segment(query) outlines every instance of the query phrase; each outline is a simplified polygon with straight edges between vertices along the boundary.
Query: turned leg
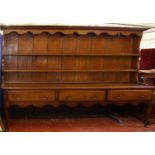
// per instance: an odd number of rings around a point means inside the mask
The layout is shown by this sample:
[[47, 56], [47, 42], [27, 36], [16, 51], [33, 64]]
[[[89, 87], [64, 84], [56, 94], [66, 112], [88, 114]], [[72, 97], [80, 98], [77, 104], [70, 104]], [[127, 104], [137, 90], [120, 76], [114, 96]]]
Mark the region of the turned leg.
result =
[[146, 127], [148, 124], [149, 126], [151, 114], [152, 113], [153, 103], [149, 103], [148, 105], [147, 103], [146, 109], [144, 115], [144, 126]]
[[154, 108], [155, 98], [155, 90], [153, 94], [153, 98], [152, 103], [151, 101], [148, 105], [147, 103], [147, 106], [144, 117], [145, 121], [144, 122], [144, 126], [145, 126], [149, 125], [152, 112], [153, 106]]
[[8, 125], [8, 111], [7, 106], [6, 108], [4, 104], [5, 104], [3, 101], [3, 107], [2, 114], [2, 118], [4, 126], [4, 129], [5, 131]]
[[136, 115], [137, 119], [141, 120], [144, 124], [144, 127], [146, 127], [150, 124], [150, 120], [152, 111], [153, 103], [151, 102], [149, 103], [147, 103], [143, 104], [143, 115], [141, 116], [137, 115], [137, 117]]
[[5, 129], [7, 129], [8, 125], [8, 119], [9, 121], [8, 116], [9, 118], [8, 113], [8, 108], [5, 108], [4, 111], [4, 117], [5, 123], [4, 121], [5, 125]]
[[9, 116], [8, 111], [8, 103], [7, 96], [7, 92], [3, 92], [3, 97], [4, 95], [3, 102], [3, 115], [4, 119], [5, 129], [7, 129], [8, 125]]

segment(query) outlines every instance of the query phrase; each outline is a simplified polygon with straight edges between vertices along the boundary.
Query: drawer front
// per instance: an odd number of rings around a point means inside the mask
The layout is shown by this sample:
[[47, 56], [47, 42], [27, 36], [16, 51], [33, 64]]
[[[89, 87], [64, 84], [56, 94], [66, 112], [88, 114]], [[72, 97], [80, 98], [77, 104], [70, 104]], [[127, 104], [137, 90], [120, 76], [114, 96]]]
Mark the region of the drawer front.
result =
[[62, 101], [104, 101], [105, 97], [105, 92], [103, 91], [61, 91], [59, 94], [59, 100]]
[[54, 101], [55, 99], [55, 95], [54, 91], [42, 91], [38, 92], [32, 91], [11, 91], [9, 92], [8, 93], [8, 100], [11, 101]]
[[144, 101], [151, 100], [152, 100], [153, 96], [153, 92], [150, 90], [112, 90], [108, 92], [108, 101], [139, 101], [146, 100]]

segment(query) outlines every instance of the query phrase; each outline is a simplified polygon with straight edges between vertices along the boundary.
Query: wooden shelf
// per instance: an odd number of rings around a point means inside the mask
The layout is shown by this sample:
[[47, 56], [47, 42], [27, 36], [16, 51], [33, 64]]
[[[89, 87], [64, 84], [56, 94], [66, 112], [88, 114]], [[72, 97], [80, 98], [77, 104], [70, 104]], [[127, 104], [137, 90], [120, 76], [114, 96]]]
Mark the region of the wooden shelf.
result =
[[[26, 84], [24, 83], [31, 84], [40, 84], [38, 83], [45, 84], [49, 84], [47, 83], [53, 84], [57, 83], [60, 84], [77, 84], [81, 83], [86, 84], [90, 83], [90, 84], [94, 83], [92, 84], [102, 84], [106, 82], [102, 81], [65, 81], [61, 80], [53, 81], [52, 80], [50, 81], [46, 80], [48, 81], [8, 81], [4, 82], [8, 84], [11, 83], [17, 84], [15, 83], [19, 84], [17, 83]], [[109, 82], [110, 83], [115, 83], [113, 84], [119, 83], [121, 82]], [[126, 84], [128, 82], [122, 82], [122, 83]], [[106, 84], [108, 83], [107, 81]]]
[[138, 57], [139, 55], [140, 54], [134, 53], [111, 53], [97, 54], [91, 53], [93, 54], [38, 54], [32, 53], [34, 54], [6, 54], [2, 56], [133, 56]]
[[74, 73], [79, 72], [138, 72], [138, 70], [136, 69], [103, 69], [99, 70], [5, 70], [2, 72], [13, 72], [20, 73], [21, 72], [30, 73], [28, 72], [35, 73], [39, 72], [44, 73], [44, 72], [47, 73], [45, 72], [50, 73], [58, 73], [69, 72], [73, 73], [76, 72]]
[[96, 84], [78, 84], [59, 84], [57, 83], [53, 84], [47, 83], [49, 84], [45, 84], [37, 83], [39, 84], [27, 83], [23, 84], [11, 83], [4, 83], [3, 81], [2, 86], [2, 88], [5, 89], [12, 89], [12, 88], [21, 90], [25, 89], [24, 90], [28, 89], [28, 90], [32, 89], [30, 90], [47, 89], [45, 90], [50, 89], [51, 90], [57, 89], [55, 90], [62, 89], [70, 89], [68, 90], [77, 89], [83, 90], [94, 89], [102, 89], [100, 90], [107, 89], [137, 89], [155, 89], [155, 86], [142, 85], [138, 84], [126, 83], [108, 83], [102, 84], [104, 83]]

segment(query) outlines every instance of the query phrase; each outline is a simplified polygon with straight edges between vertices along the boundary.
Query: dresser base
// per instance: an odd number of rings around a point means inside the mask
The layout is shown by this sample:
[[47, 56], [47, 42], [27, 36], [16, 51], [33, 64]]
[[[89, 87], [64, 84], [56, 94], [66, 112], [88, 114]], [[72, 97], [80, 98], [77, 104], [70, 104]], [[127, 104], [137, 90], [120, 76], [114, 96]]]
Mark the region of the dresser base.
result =
[[31, 105], [35, 107], [42, 107], [47, 105], [51, 105], [55, 107], [57, 107], [63, 104], [64, 104], [70, 107], [74, 107], [80, 104], [81, 106], [81, 104], [86, 107], [90, 107], [95, 104], [100, 104], [104, 106], [106, 106], [110, 104], [114, 104], [119, 106], [128, 105], [128, 104], [133, 105], [139, 105], [144, 102], [146, 106], [145, 109], [143, 120], [145, 126], [149, 124], [149, 118], [151, 114], [151, 110], [154, 104], [154, 87], [145, 86], [141, 86], [135, 85], [121, 86], [117, 87], [117, 85], [104, 85], [106, 86], [100, 85], [98, 88], [97, 85], [91, 85], [91, 87], [86, 87], [86, 84], [81, 87], [77, 85], [73, 85], [72, 87], [67, 87], [63, 85], [57, 85], [57, 89], [56, 87], [52, 89], [27, 89], [27, 87], [21, 89], [13, 89], [9, 88], [4, 90], [4, 103], [5, 115], [6, 125], [8, 121], [8, 108], [14, 105], [16, 105], [20, 107], [26, 107]]

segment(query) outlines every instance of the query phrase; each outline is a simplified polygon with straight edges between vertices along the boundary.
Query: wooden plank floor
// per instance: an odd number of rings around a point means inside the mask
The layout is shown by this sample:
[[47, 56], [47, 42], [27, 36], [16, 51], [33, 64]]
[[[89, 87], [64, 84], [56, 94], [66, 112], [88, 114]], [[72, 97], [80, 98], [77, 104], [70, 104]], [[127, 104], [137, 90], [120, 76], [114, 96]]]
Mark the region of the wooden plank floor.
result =
[[123, 121], [123, 124], [119, 124], [110, 118], [105, 115], [106, 109], [103, 107], [99, 106], [95, 106], [87, 108], [85, 108], [81, 106], [79, 106], [75, 108], [69, 108], [65, 106], [62, 106], [57, 108], [51, 107], [47, 107], [39, 109], [39, 108], [28, 107], [27, 109], [23, 109], [16, 107], [14, 109], [10, 110], [10, 116], [9, 123], [7, 131], [12, 132], [40, 132], [92, 132], [96, 132], [107, 131], [111, 132], [115, 131], [120, 132], [130, 132], [137, 131], [135, 132], [148, 131], [155, 131], [155, 124], [150, 125], [146, 128], [142, 122], [135, 118], [133, 114], [136, 107], [129, 107], [129, 117], [124, 117], [123, 113], [124, 111], [123, 107], [112, 107], [113, 113], [116, 117]]
[[9, 123], [9, 127], [7, 131], [12, 132], [115, 132], [113, 131], [120, 132], [137, 132], [148, 131], [155, 132], [155, 124], [153, 124], [147, 127], [148, 128], [144, 127], [143, 123], [133, 117], [125, 118], [118, 117], [125, 122], [122, 124], [118, 124], [109, 118], [105, 117], [101, 118], [102, 117], [97, 117], [95, 118], [63, 118], [43, 119], [10, 119]]

